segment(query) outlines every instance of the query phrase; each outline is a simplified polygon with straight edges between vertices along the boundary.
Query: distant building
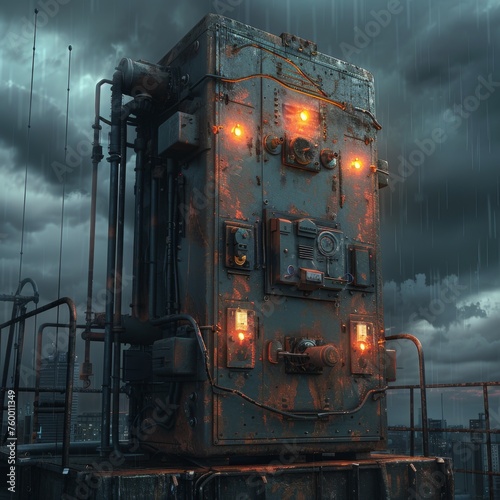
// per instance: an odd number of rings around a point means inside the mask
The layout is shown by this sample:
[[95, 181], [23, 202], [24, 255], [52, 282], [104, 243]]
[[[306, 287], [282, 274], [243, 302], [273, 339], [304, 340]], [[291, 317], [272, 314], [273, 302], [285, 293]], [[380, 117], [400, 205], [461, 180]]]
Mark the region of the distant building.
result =
[[[470, 435], [471, 443], [476, 446], [473, 447], [474, 465], [474, 470], [488, 472], [487, 449], [485, 445], [487, 441], [486, 435], [482, 430], [486, 428], [484, 414], [479, 412], [479, 419], [469, 419], [469, 427], [471, 431]], [[475, 478], [475, 498], [478, 499], [487, 498], [488, 494], [488, 483], [487, 476], [477, 474]]]
[[[33, 411], [34, 415], [33, 421], [34, 425], [35, 442], [43, 443], [58, 443], [62, 442], [64, 423], [65, 397], [65, 392], [60, 390], [53, 392], [39, 392], [38, 405]], [[56, 351], [54, 353], [42, 359], [39, 377], [39, 388], [66, 389], [67, 365], [67, 353]], [[72, 407], [73, 423], [78, 407], [78, 393], [73, 393]], [[78, 367], [75, 361], [75, 367], [73, 376], [75, 385], [78, 379]], [[72, 425], [70, 439], [73, 441], [75, 437], [74, 432], [74, 425]]]
[[101, 420], [102, 414], [99, 412], [87, 412], [77, 415], [75, 427], [75, 441], [99, 441], [101, 436]]
[[443, 430], [447, 428], [447, 420], [428, 418], [429, 438], [429, 450], [431, 455], [442, 456], [447, 456], [448, 454], [449, 448], [447, 440], [447, 432]]
[[[75, 441], [99, 441], [101, 437], [101, 420], [102, 414], [99, 412], [86, 412], [77, 416], [75, 426]], [[128, 415], [125, 413], [120, 413], [119, 420], [119, 441], [125, 441], [128, 439]]]

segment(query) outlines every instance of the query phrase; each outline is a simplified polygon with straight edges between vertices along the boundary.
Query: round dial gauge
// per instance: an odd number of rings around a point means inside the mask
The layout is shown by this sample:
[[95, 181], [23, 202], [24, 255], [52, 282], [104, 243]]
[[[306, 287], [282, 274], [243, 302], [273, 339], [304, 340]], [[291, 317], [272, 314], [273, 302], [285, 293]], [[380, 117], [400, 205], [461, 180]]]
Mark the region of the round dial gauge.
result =
[[315, 153], [314, 145], [308, 140], [302, 137], [298, 137], [293, 140], [291, 146], [293, 153], [295, 157], [295, 161], [300, 164], [305, 165], [309, 164], [314, 159]]
[[319, 251], [322, 255], [327, 256], [331, 256], [337, 251], [338, 245], [337, 240], [333, 233], [326, 231], [322, 231], [319, 235], [317, 240]]

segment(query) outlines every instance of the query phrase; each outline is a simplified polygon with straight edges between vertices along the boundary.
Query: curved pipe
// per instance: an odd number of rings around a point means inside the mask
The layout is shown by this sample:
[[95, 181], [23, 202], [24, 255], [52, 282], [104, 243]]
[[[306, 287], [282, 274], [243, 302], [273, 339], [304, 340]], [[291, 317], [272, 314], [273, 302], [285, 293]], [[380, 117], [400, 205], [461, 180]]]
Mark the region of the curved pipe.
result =
[[[96, 205], [97, 201], [98, 166], [103, 158], [102, 147], [100, 143], [100, 132], [102, 128], [100, 124], [100, 107], [101, 87], [105, 84], [112, 84], [112, 80], [102, 79], [96, 84], [95, 93], [95, 117], [93, 127], [94, 133], [93, 137], [92, 162], [91, 199], [89, 246], [88, 272], [87, 293], [86, 318], [86, 329], [90, 330], [92, 315], [93, 286], [95, 247]], [[88, 386], [91, 384], [89, 378], [92, 374], [92, 366], [90, 362], [90, 341], [86, 341], [85, 345], [84, 362], [81, 367], [80, 378]]]
[[17, 296], [19, 295], [26, 284], [31, 284], [31, 285], [33, 289], [33, 297], [26, 297], [26, 299], [33, 300], [34, 303], [37, 304], [39, 299], [39, 295], [38, 288], [35, 282], [35, 281], [30, 278], [26, 278], [21, 281], [15, 294]]
[[422, 420], [423, 442], [423, 452], [424, 456], [429, 456], [429, 442], [427, 409], [426, 386], [424, 356], [422, 346], [418, 338], [410, 334], [401, 333], [403, 334], [399, 334], [385, 337], [385, 341], [396, 340], [409, 340], [413, 342], [417, 349], [418, 354], [419, 366], [420, 389], [421, 395], [421, 410]]

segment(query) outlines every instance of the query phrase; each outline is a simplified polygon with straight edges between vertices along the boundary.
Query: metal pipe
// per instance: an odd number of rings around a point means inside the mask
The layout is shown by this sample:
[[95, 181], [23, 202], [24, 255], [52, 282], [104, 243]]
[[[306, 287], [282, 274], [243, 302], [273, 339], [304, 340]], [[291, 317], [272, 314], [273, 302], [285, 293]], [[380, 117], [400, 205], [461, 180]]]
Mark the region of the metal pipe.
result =
[[115, 307], [114, 318], [115, 324], [119, 326], [121, 322], [122, 308], [122, 289], [123, 255], [124, 233], [125, 205], [126, 175], [127, 147], [127, 125], [126, 120], [129, 113], [122, 113], [120, 155], [120, 161], [118, 189], [117, 234], [116, 265], [115, 292]]
[[427, 405], [426, 391], [425, 370], [424, 354], [423, 353], [422, 346], [418, 338], [410, 334], [401, 333], [401, 334], [384, 337], [386, 341], [391, 340], [409, 340], [413, 342], [417, 348], [419, 364], [419, 374], [421, 398], [421, 407], [423, 438], [423, 456], [429, 456], [429, 437], [428, 428]]
[[178, 282], [176, 268], [176, 239], [177, 241], [175, 216], [176, 204], [176, 190], [174, 184], [174, 177], [173, 166], [170, 160], [168, 172], [167, 197], [167, 233], [165, 281], [166, 299], [167, 308], [166, 313], [167, 315], [179, 313], [178, 294]]
[[111, 394], [110, 390], [112, 355], [115, 294], [115, 274], [117, 234], [116, 236], [118, 188], [118, 170], [120, 162], [122, 95], [121, 90], [122, 74], [119, 70], [113, 74], [111, 105], [111, 128], [109, 149], [110, 177], [108, 223], [107, 270], [106, 287], [105, 332], [103, 363], [101, 437], [101, 456], [105, 456], [110, 449], [110, 412]]
[[[89, 252], [88, 265], [87, 299], [86, 312], [86, 329], [90, 330], [92, 315], [93, 285], [95, 246], [96, 208], [97, 200], [97, 192], [98, 166], [103, 158], [102, 147], [100, 143], [100, 132], [102, 128], [100, 124], [100, 104], [101, 88], [104, 83], [111, 84], [113, 82], [107, 79], [102, 79], [96, 84], [95, 93], [95, 116], [94, 123], [92, 127], [94, 131], [93, 138], [92, 161], [91, 205], [90, 218]], [[81, 367], [80, 379], [85, 381], [86, 385], [90, 385], [90, 380], [89, 378], [92, 374], [92, 366], [90, 362], [90, 341], [85, 341], [84, 361]]]
[[135, 201], [134, 236], [133, 267], [132, 311], [133, 316], [144, 320], [143, 308], [141, 303], [142, 297], [140, 291], [142, 280], [142, 275], [141, 266], [142, 260], [141, 256], [142, 248], [143, 206], [143, 173], [144, 169], [143, 167], [145, 144], [142, 127], [137, 127], [137, 136], [133, 146], [136, 154]]
[[[414, 388], [410, 389], [410, 428], [414, 429]], [[412, 430], [410, 434], [410, 454], [411, 456], [415, 456], [415, 432], [416, 431]]]
[[[71, 415], [72, 411], [71, 404], [73, 396], [73, 377], [75, 357], [76, 331], [76, 307], [73, 301], [69, 297], [64, 297], [46, 305], [29, 312], [18, 318], [12, 319], [0, 325], [0, 331], [4, 328], [59, 306], [63, 304], [67, 304], [69, 311], [69, 333], [67, 357], [66, 389], [65, 402], [65, 406], [66, 410], [64, 418], [63, 437], [62, 468], [67, 467], [69, 460], [70, 428], [71, 430]], [[2, 421], [3, 419], [3, 408], [2, 410]]]
[[126, 171], [127, 153], [127, 115], [122, 114], [121, 133], [121, 158], [119, 178], [118, 214], [117, 237], [116, 269], [115, 304], [115, 325], [113, 330], [114, 338], [113, 371], [112, 406], [112, 417], [111, 430], [113, 447], [115, 452], [119, 452], [119, 433], [118, 431], [119, 423], [120, 373], [121, 361], [121, 345], [119, 339], [121, 327], [122, 307], [122, 295], [123, 289], [122, 284], [123, 262], [124, 229], [125, 207]]
[[156, 263], [157, 255], [156, 247], [157, 245], [157, 226], [158, 222], [157, 217], [158, 187], [158, 180], [152, 171], [151, 182], [151, 195], [150, 218], [149, 252], [149, 291], [148, 295], [149, 303], [149, 317], [150, 321], [156, 318], [156, 293], [157, 261]]
[[96, 84], [95, 93], [95, 118], [92, 127], [94, 131], [93, 135], [92, 164], [91, 204], [90, 221], [89, 252], [88, 274], [87, 293], [86, 324], [88, 329], [90, 329], [93, 292], [93, 280], [94, 266], [95, 244], [96, 211], [97, 193], [98, 166], [104, 156], [102, 151], [102, 147], [100, 143], [100, 132], [102, 128], [100, 124], [100, 104], [101, 86], [105, 83], [113, 84], [111, 80], [103, 79]]

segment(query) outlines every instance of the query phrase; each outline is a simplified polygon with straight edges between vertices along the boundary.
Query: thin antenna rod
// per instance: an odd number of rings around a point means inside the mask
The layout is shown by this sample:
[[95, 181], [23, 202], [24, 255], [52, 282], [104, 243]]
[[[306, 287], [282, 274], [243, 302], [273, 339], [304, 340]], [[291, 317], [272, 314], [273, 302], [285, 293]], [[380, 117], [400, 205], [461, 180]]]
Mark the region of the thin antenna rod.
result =
[[70, 44], [68, 47], [69, 54], [68, 55], [68, 68], [67, 91], [67, 104], [66, 114], [65, 135], [65, 162], [66, 164], [67, 154], [67, 146], [68, 132], [69, 110], [70, 85], [71, 63], [71, 57], [72, 47]]
[[[57, 300], [61, 299], [60, 298], [62, 267], [63, 238], [64, 218], [65, 196], [66, 174], [64, 171], [62, 180], [63, 184], [62, 193], [61, 213], [60, 230], [59, 259], [58, 279], [57, 296]], [[70, 87], [71, 65], [71, 60], [72, 46], [68, 45], [68, 68], [66, 113], [65, 136], [65, 145], [64, 149], [65, 153], [65, 165], [67, 160], [68, 127], [69, 117], [69, 103]], [[56, 348], [57, 350], [58, 334], [58, 326], [56, 326]], [[59, 308], [57, 308], [57, 315], [56, 322], [59, 326]]]
[[21, 283], [23, 254], [24, 238], [25, 223], [27, 190], [28, 170], [30, 143], [31, 116], [32, 112], [32, 103], [33, 91], [34, 73], [35, 61], [36, 43], [37, 21], [38, 9], [34, 9], [34, 13], [35, 17], [34, 24], [33, 50], [32, 59], [30, 91], [29, 109], [28, 120], [27, 143], [26, 153], [25, 176], [23, 206], [22, 222], [21, 237], [20, 254], [19, 277], [19, 283]]

